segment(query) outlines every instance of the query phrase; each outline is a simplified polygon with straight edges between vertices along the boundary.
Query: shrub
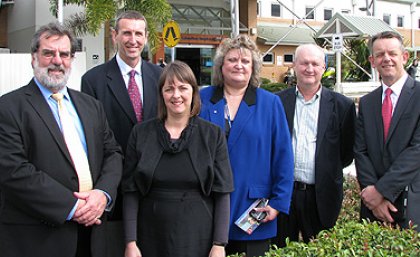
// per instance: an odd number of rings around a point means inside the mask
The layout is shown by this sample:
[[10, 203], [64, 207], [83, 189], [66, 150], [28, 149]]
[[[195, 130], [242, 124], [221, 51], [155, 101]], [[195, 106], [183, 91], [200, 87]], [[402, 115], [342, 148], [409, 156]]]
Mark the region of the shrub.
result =
[[267, 84], [263, 84], [260, 86], [261, 88], [273, 93], [278, 92], [282, 90], [287, 88], [288, 87], [287, 84], [281, 83], [269, 83]]
[[[360, 257], [395, 257], [399, 256], [416, 257], [420, 256], [420, 234], [412, 229], [401, 230], [389, 227], [376, 222], [371, 223], [366, 221], [359, 222], [360, 199], [359, 194], [360, 190], [356, 178], [351, 176], [346, 176], [343, 187], [344, 193], [343, 206], [336, 226], [332, 229], [320, 232], [317, 238], [307, 244], [303, 242], [287, 242], [287, 246], [283, 248], [272, 247], [270, 251], [266, 253], [265, 257]], [[243, 257], [240, 253], [229, 257]]]
[[264, 256], [269, 257], [312, 257], [338, 257], [381, 256], [385, 257], [400, 256], [420, 256], [420, 234], [411, 229], [401, 230], [384, 226], [376, 222], [372, 222], [363, 221], [363, 223], [356, 221], [349, 221], [349, 222], [338, 224], [331, 230], [320, 232], [317, 238], [307, 244], [300, 242], [288, 242], [286, 248], [276, 248], [275, 246]]

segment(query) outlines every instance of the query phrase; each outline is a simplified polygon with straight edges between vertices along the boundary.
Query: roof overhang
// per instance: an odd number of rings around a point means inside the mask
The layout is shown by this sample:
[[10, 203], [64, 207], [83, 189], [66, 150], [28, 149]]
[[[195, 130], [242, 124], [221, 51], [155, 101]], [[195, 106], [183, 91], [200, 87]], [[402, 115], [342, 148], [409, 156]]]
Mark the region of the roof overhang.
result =
[[257, 38], [258, 42], [267, 45], [274, 45], [278, 43], [278, 45], [289, 45], [296, 46], [307, 43], [315, 43], [313, 36], [314, 36], [315, 32], [307, 27], [292, 26], [283, 24], [267, 23], [259, 22], [257, 26], [257, 32], [258, 36]]
[[347, 38], [369, 38], [376, 34], [380, 32], [387, 31], [392, 31], [399, 32], [392, 28], [386, 23], [382, 20], [374, 17], [368, 16], [359, 16], [345, 15], [337, 12], [315, 35], [315, 38], [331, 38], [335, 34], [341, 34]]
[[[232, 27], [231, 16], [230, 12], [223, 8], [219, 7], [195, 6], [188, 5], [182, 4], [171, 4], [172, 10], [173, 19], [179, 24], [182, 33], [193, 34], [228, 34], [232, 31]], [[239, 27], [239, 31], [248, 31], [248, 28], [241, 23], [240, 22]]]

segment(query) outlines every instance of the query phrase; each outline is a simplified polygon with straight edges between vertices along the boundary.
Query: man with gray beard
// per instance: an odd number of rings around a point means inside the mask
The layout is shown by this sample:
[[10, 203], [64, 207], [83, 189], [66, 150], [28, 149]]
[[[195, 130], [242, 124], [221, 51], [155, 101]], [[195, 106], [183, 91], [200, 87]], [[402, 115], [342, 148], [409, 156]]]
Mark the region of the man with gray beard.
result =
[[0, 256], [17, 257], [27, 256], [38, 257], [50, 256], [71, 257], [101, 257], [107, 255], [103, 246], [104, 225], [106, 218], [105, 212], [109, 211], [113, 206], [122, 172], [122, 153], [107, 122], [102, 105], [91, 96], [66, 88], [76, 47], [76, 42], [72, 34], [58, 23], [51, 23], [40, 28], [34, 35], [31, 43], [32, 61], [34, 77], [27, 85], [0, 98], [0, 224]]

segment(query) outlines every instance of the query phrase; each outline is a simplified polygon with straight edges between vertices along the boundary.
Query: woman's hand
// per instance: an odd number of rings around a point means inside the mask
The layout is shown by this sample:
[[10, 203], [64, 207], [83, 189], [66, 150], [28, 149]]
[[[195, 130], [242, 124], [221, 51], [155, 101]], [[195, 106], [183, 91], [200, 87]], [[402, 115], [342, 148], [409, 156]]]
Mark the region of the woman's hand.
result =
[[132, 242], [127, 243], [125, 250], [125, 257], [142, 257], [140, 250], [137, 246], [136, 242], [134, 241], [130, 241]]
[[278, 215], [279, 213], [280, 212], [268, 205], [266, 207], [260, 208], [255, 208], [256, 211], [262, 212], [266, 212], [267, 214], [266, 216], [261, 222], [265, 223], [274, 220]]
[[209, 254], [209, 257], [225, 257], [226, 255], [225, 250], [226, 249], [222, 246], [213, 245]]

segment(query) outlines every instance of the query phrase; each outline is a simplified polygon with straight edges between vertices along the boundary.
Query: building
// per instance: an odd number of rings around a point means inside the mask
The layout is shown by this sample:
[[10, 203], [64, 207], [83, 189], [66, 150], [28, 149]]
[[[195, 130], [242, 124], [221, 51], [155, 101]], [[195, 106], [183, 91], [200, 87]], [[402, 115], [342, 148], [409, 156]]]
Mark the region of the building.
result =
[[[333, 0], [237, 0], [239, 4], [239, 29], [241, 33], [247, 33], [257, 44], [264, 55], [262, 72], [261, 76], [277, 82], [283, 80], [284, 75], [294, 60], [294, 51], [297, 46], [303, 43], [314, 42], [314, 35], [337, 13], [359, 16], [373, 16], [382, 20], [397, 30], [404, 36], [407, 46], [416, 52], [420, 44], [420, 0], [343, 0], [339, 1]], [[151, 61], [164, 57], [167, 63], [172, 58], [185, 61], [191, 66], [201, 85], [211, 84], [211, 77], [212, 57], [217, 46], [224, 37], [229, 37], [232, 31], [231, 12], [231, 0], [168, 0], [173, 10], [173, 18], [181, 27], [181, 40], [175, 48], [171, 49], [163, 45]], [[0, 0], [0, 52], [20, 53], [29, 51], [30, 38], [37, 28], [46, 23], [55, 19], [49, 11], [49, 0]], [[113, 48], [111, 43], [109, 30], [104, 26], [100, 33], [94, 36], [86, 36], [79, 39], [79, 50], [86, 53], [86, 65], [88, 69], [109, 59], [113, 54]], [[80, 6], [71, 5], [64, 8], [64, 18], [83, 10]]]

